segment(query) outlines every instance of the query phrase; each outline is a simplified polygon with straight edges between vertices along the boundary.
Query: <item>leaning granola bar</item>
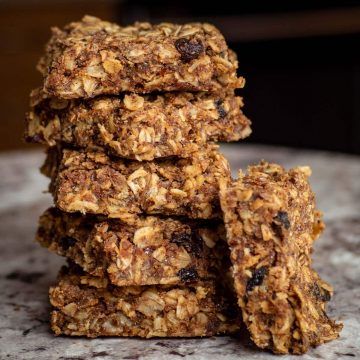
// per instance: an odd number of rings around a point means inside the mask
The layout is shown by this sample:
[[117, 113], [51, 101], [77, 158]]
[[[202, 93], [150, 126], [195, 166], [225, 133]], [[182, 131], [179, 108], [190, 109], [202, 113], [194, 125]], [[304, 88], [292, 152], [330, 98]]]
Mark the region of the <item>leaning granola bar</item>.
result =
[[242, 99], [232, 93], [220, 95], [205, 93], [169, 93], [139, 96], [135, 94], [108, 97], [102, 96], [88, 100], [67, 100], [52, 98], [48, 98], [38, 89], [32, 92], [31, 101], [32, 110], [26, 116], [26, 141], [37, 142], [53, 146], [57, 143], [62, 143], [90, 150], [100, 148], [117, 156], [139, 160], [152, 160], [156, 158], [173, 156], [188, 157], [192, 152], [197, 151], [209, 141], [234, 141], [244, 138], [251, 133], [250, 122], [241, 111]]
[[89, 337], [106, 336], [136, 336], [148, 338], [153, 337], [195, 337], [212, 336], [218, 334], [233, 333], [239, 330], [239, 322], [236, 309], [236, 305], [228, 296], [224, 296], [214, 282], [202, 282], [181, 286], [162, 285], [139, 287], [134, 286], [126, 287], [116, 287], [108, 285], [106, 279], [87, 275], [73, 269], [63, 268], [59, 275], [58, 283], [50, 289], [50, 300], [54, 309], [51, 316], [51, 327], [56, 335], [85, 336]]
[[252, 338], [259, 347], [272, 349], [275, 353], [303, 353], [310, 347], [337, 338], [342, 326], [329, 319], [325, 311], [325, 304], [330, 298], [332, 288], [319, 278], [318, 274], [311, 268], [311, 254], [313, 241], [318, 237], [323, 228], [320, 213], [316, 210], [314, 196], [307, 179], [311, 170], [307, 167], [291, 169], [288, 173], [278, 165], [263, 162], [259, 165], [249, 167], [247, 175], [239, 173], [239, 180], [229, 185], [224, 183], [221, 190], [221, 201], [233, 266], [233, 273], [239, 305], [242, 309], [243, 319], [249, 330]]
[[40, 61], [38, 68], [44, 76], [44, 91], [53, 96], [67, 99], [92, 97], [102, 94], [116, 94], [126, 91], [145, 93], [156, 91], [220, 91], [225, 87], [237, 88], [244, 86], [244, 79], [236, 77], [237, 62], [235, 53], [229, 50], [221, 33], [213, 25], [196, 23], [181, 25], [166, 23], [155, 25], [147, 23], [136, 23], [131, 26], [123, 27], [86, 15], [81, 21], [71, 23], [62, 30], [53, 27], [53, 34], [47, 46], [45, 55]]
[[149, 162], [141, 162], [119, 159], [114, 159], [101, 152], [92, 152], [69, 150], [56, 151], [56, 149], [50, 149], [50, 153], [42, 171], [53, 178], [50, 188], [54, 196], [56, 206], [67, 212], [74, 212], [78, 211], [83, 213], [102, 214], [112, 217], [121, 217], [128, 213], [140, 213], [170, 215], [183, 215], [192, 218], [215, 218], [221, 216], [218, 192], [219, 188], [219, 179], [225, 178], [230, 180], [230, 173], [228, 162], [218, 151], [218, 145], [209, 145], [203, 150], [186, 159], [168, 159]]
[[160, 218], [152, 216], [142, 217], [136, 215], [130, 216], [125, 222], [118, 219], [108, 219], [101, 217], [65, 213], [55, 208], [49, 208], [40, 218], [40, 222], [36, 238], [39, 243], [54, 252], [69, 259], [79, 265], [88, 273], [95, 276], [108, 277], [112, 284], [119, 286], [170, 284], [181, 284], [187, 282], [214, 278], [221, 272], [229, 268], [226, 259], [227, 250], [224, 225], [220, 222], [208, 222], [182, 219]]

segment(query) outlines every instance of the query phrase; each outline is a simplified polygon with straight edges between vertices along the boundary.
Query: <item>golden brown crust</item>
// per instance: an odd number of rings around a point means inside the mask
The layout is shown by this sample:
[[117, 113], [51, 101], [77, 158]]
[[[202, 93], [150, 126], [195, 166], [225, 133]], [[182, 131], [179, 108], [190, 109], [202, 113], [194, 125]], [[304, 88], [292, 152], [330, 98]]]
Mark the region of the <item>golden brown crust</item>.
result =
[[50, 301], [54, 308], [51, 318], [51, 327], [56, 335], [85, 336], [89, 337], [106, 336], [135, 336], [148, 338], [153, 337], [199, 337], [233, 333], [239, 330], [238, 317], [235, 304], [225, 297], [214, 282], [201, 282], [183, 286], [175, 286], [165, 285], [138, 287], [114, 287], [107, 284], [106, 280], [86, 275], [74, 269], [70, 270], [64, 268], [60, 273], [58, 283], [50, 289]]
[[313, 241], [318, 237], [324, 227], [319, 213], [315, 207], [315, 200], [307, 179], [311, 169], [305, 167], [292, 169], [287, 172], [278, 165], [263, 162], [259, 165], [249, 167], [247, 175], [239, 173], [239, 180], [228, 186], [224, 184], [221, 190], [221, 201], [231, 254], [235, 286], [244, 321], [247, 326], [254, 341], [260, 348], [269, 348], [278, 353], [292, 352], [297, 354], [306, 352], [308, 348], [337, 338], [342, 326], [329, 319], [325, 311], [325, 303], [330, 299], [331, 287], [323, 281], [311, 267], [311, 254]]
[[56, 160], [56, 150], [52, 150], [42, 170], [52, 177], [51, 190], [54, 196], [56, 206], [67, 212], [78, 212], [106, 215], [110, 217], [122, 217], [128, 213], [138, 213], [172, 215], [181, 215], [193, 218], [219, 218], [221, 214], [218, 192], [220, 179], [230, 179], [230, 172], [228, 162], [218, 151], [218, 145], [209, 145], [201, 151], [186, 159], [176, 159], [158, 160], [151, 162], [141, 162], [109, 158], [105, 153], [68, 150], [59, 151], [60, 159]]
[[88, 100], [67, 100], [52, 98], [46, 98], [42, 92], [37, 89], [32, 94], [31, 102], [33, 106], [26, 119], [26, 132], [25, 137], [27, 141], [38, 142], [52, 146], [58, 143], [62, 143], [89, 150], [99, 148], [116, 156], [139, 160], [151, 160], [155, 158], [172, 156], [187, 157], [197, 151], [209, 141], [236, 141], [245, 137], [251, 133], [250, 122], [241, 111], [242, 99], [233, 94], [219, 95], [204, 93], [169, 93], [140, 96], [135, 94], [114, 97], [102, 96]]
[[71, 23], [62, 30], [53, 27], [53, 34], [47, 46], [45, 55], [37, 66], [45, 78], [44, 91], [53, 96], [67, 99], [92, 97], [102, 94], [117, 94], [124, 91], [147, 93], [155, 91], [221, 91], [225, 87], [236, 88], [244, 86], [244, 79], [236, 77], [237, 64], [236, 55], [228, 49], [222, 34], [213, 25], [196, 23], [181, 25], [166, 23], [155, 25], [147, 23], [136, 23], [132, 26], [123, 27], [86, 15], [81, 21]]
[[227, 257], [227, 247], [225, 239], [225, 230], [222, 222], [207, 222], [182, 219], [132, 216], [125, 221], [114, 219], [65, 213], [55, 208], [50, 208], [40, 217], [39, 226], [36, 238], [41, 245], [58, 254], [66, 257], [82, 267], [84, 271], [95, 276], [107, 277], [111, 283], [117, 286], [149, 285], [166, 284], [181, 284], [191, 281], [214, 279], [220, 273], [229, 268]]

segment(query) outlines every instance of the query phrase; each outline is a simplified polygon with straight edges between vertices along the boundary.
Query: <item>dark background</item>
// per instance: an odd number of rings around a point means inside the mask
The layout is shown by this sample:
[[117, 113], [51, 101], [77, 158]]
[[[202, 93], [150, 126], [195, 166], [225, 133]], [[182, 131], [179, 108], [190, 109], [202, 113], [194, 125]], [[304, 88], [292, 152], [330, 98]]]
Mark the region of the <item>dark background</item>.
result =
[[42, 82], [34, 67], [49, 36], [49, 26], [62, 26], [68, 22], [80, 19], [85, 13], [125, 24], [138, 20], [183, 22], [192, 21], [205, 21], [214, 23], [221, 29], [232, 48], [237, 52], [240, 64], [239, 73], [247, 78], [247, 86], [241, 93], [245, 100], [245, 112], [253, 120], [253, 134], [246, 142], [282, 145], [339, 151], [360, 154], [360, 15], [360, 1], [303, 1], [299, 2], [223, 1], [212, 4], [208, 1], [104, 1], [88, 1], [0, 0], [0, 107], [1, 111], [0, 130], [0, 150], [19, 148], [29, 146], [22, 143], [23, 114], [27, 109], [29, 91]]

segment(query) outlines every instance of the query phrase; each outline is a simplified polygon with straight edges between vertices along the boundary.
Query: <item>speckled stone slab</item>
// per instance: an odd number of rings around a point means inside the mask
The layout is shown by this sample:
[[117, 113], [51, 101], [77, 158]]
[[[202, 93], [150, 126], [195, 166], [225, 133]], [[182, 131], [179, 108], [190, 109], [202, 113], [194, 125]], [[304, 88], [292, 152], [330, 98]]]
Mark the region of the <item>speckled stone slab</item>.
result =
[[[154, 339], [150, 340], [115, 338], [102, 338], [90, 340], [81, 338], [54, 337], [49, 329], [49, 306], [47, 292], [64, 260], [48, 252], [33, 242], [38, 217], [51, 202], [50, 196], [43, 193], [47, 186], [47, 180], [37, 172], [44, 156], [40, 151], [1, 153], [0, 156], [0, 344], [0, 359], [51, 359], [74, 360], [101, 359], [107, 360], [124, 359], [210, 359], [222, 360], [243, 359], [300, 359], [295, 356], [278, 356], [256, 349], [246, 335], [234, 337], [215, 337], [204, 339]], [[269, 147], [233, 144], [224, 146], [223, 151], [230, 160], [235, 176], [237, 167], [245, 168], [247, 164], [257, 162], [261, 159], [277, 162], [287, 167], [309, 164], [313, 169], [312, 185], [317, 194], [319, 208], [324, 211], [327, 228], [324, 235], [317, 241], [314, 257], [316, 268], [325, 279], [335, 286], [335, 294], [329, 305], [330, 316], [343, 322], [345, 326], [340, 339], [317, 348], [302, 356], [301, 359], [360, 359], [360, 157], [330, 153], [303, 151]]]

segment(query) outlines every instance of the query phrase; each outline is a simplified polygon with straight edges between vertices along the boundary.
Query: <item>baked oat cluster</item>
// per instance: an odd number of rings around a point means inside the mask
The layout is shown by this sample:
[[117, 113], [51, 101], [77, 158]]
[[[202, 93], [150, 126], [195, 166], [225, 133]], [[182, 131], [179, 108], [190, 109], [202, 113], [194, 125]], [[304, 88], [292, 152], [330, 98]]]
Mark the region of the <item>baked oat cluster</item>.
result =
[[49, 192], [53, 195], [55, 206], [45, 211], [40, 218], [36, 239], [38, 243], [68, 260], [68, 266], [61, 269], [56, 284], [50, 288], [51, 327], [55, 335], [96, 337], [100, 336], [153, 337], [198, 337], [237, 333], [246, 326], [255, 344], [278, 353], [304, 353], [312, 346], [337, 338], [342, 326], [328, 318], [324, 309], [334, 290], [312, 269], [311, 255], [313, 243], [325, 228], [308, 181], [310, 169], [305, 167], [285, 171], [281, 166], [264, 162], [250, 167], [247, 175], [240, 172], [238, 181], [232, 181], [228, 161], [219, 151], [218, 141], [237, 141], [251, 135], [251, 121], [242, 113], [243, 101], [234, 91], [245, 85], [245, 80], [237, 75], [238, 62], [235, 53], [230, 50], [219, 30], [210, 24], [192, 23], [183, 25], [138, 23], [123, 27], [86, 15], [81, 21], [72, 23], [61, 29], [55, 28], [38, 65], [44, 81], [30, 96], [30, 109], [26, 116], [25, 140], [48, 146], [46, 159], [40, 171], [50, 178]]
[[255, 344], [262, 348], [268, 348], [277, 353], [291, 352], [297, 354], [305, 353], [309, 348], [337, 338], [342, 326], [329, 319], [325, 311], [326, 302], [330, 300], [333, 288], [320, 278], [312, 267], [311, 258], [313, 244], [324, 229], [320, 211], [315, 208], [315, 198], [308, 181], [311, 171], [309, 167], [299, 167], [286, 171], [279, 165], [262, 162], [258, 165], [249, 167], [247, 174], [239, 173], [239, 179], [231, 184], [224, 182], [221, 187], [221, 205], [223, 210], [228, 242], [230, 248], [234, 283], [243, 320], [246, 325]]

